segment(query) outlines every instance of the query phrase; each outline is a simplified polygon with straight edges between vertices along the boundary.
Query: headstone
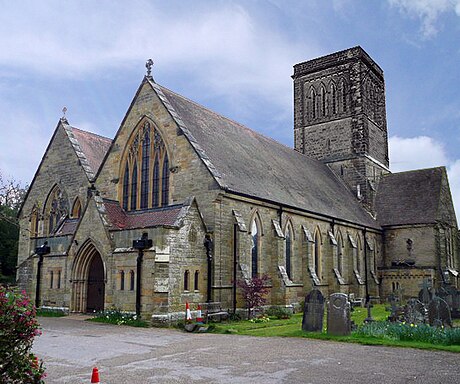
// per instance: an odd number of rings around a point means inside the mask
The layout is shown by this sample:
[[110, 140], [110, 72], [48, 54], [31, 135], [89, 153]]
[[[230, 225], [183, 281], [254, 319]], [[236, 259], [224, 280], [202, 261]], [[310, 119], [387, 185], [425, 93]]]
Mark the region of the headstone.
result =
[[433, 296], [432, 291], [432, 287], [431, 283], [428, 279], [424, 279], [421, 288], [423, 288], [419, 291], [418, 298], [424, 305], [428, 305], [431, 300]]
[[446, 301], [450, 308], [452, 317], [456, 318], [460, 318], [460, 291], [456, 290], [458, 289], [452, 285], [448, 284], [445, 284], [438, 290], [437, 295]]
[[349, 335], [351, 332], [351, 326], [350, 313], [351, 307], [346, 294], [340, 293], [335, 293], [330, 296], [328, 304], [327, 323], [327, 333], [333, 335]]
[[417, 299], [413, 298], [409, 299], [404, 309], [404, 318], [405, 322], [412, 324], [417, 324], [424, 323], [426, 318], [426, 309], [423, 303]]
[[323, 324], [325, 300], [321, 292], [315, 289], [310, 292], [306, 295], [304, 306], [303, 318], [302, 323], [302, 330], [309, 332], [321, 332], [322, 330]]
[[439, 297], [434, 297], [431, 301], [428, 306], [428, 320], [430, 325], [433, 326], [439, 327], [443, 326], [447, 326], [451, 327], [452, 325], [451, 312], [449, 307], [445, 300]]

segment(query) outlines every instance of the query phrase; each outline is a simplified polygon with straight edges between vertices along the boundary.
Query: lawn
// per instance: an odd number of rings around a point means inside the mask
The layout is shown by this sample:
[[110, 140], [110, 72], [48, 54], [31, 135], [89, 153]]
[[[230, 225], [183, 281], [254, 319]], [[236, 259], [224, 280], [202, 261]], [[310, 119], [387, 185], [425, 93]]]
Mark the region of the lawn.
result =
[[[302, 313], [298, 313], [287, 319], [278, 319], [270, 318], [270, 320], [265, 322], [252, 322], [247, 320], [237, 321], [231, 321], [212, 324], [211, 330], [215, 333], [234, 334], [267, 337], [289, 337], [308, 338], [348, 342], [370, 345], [379, 345], [405, 347], [409, 347], [423, 349], [441, 350], [453, 352], [460, 352], [460, 342], [455, 345], [434, 344], [429, 342], [395, 340], [387, 337], [364, 336], [355, 331], [349, 336], [334, 336], [326, 334], [326, 316], [325, 316], [323, 332], [319, 333], [309, 332], [305, 332], [301, 330], [302, 318]], [[385, 305], [375, 305], [372, 309], [372, 318], [377, 321], [382, 322], [386, 320], [389, 314], [385, 309]], [[352, 321], [357, 325], [361, 325], [367, 316], [367, 309], [359, 307], [354, 309], [351, 315]], [[460, 327], [460, 322], [457, 320], [453, 325], [457, 327]], [[460, 333], [459, 328], [454, 329]]]

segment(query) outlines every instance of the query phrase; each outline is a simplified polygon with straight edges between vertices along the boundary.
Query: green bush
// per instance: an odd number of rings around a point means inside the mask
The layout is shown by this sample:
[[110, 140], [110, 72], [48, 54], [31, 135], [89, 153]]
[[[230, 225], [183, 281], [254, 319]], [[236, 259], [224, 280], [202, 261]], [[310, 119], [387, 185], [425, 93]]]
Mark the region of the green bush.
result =
[[43, 379], [45, 375], [43, 365], [31, 351], [34, 338], [41, 334], [38, 322], [35, 317], [35, 308], [24, 292], [20, 292], [16, 290], [0, 286], [0, 382], [4, 384], [14, 384], [18, 383], [25, 384], [37, 384], [44, 383]]
[[143, 320], [138, 318], [135, 313], [121, 311], [121, 310], [117, 308], [113, 308], [113, 309], [97, 312], [93, 318], [89, 319], [89, 321], [120, 325], [125, 325], [137, 327], [148, 327], [148, 323]]
[[291, 318], [292, 314], [290, 311], [285, 308], [284, 308], [277, 306], [270, 306], [266, 311], [266, 315], [272, 318], [283, 319], [287, 319]]

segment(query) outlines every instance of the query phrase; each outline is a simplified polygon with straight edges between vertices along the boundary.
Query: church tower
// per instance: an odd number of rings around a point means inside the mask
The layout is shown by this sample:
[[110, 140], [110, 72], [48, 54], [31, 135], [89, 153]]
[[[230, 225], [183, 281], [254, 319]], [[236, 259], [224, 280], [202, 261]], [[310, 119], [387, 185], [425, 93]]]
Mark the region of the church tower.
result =
[[383, 71], [360, 46], [294, 65], [294, 144], [297, 151], [324, 162], [339, 175], [368, 210], [373, 213], [374, 200], [376, 185], [381, 175], [389, 172], [388, 143], [385, 102], [385, 89]]

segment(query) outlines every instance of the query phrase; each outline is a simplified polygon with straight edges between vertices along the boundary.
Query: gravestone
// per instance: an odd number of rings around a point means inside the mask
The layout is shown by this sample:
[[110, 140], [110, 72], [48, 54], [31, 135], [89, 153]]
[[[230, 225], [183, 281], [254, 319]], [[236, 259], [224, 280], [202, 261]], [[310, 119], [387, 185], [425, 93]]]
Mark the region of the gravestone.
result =
[[388, 321], [393, 322], [397, 322], [404, 321], [404, 307], [400, 305], [400, 303], [399, 299], [396, 295], [392, 294], [388, 295], [388, 300], [391, 306], [390, 308], [386, 308], [387, 311], [388, 309], [391, 313], [388, 317]]
[[430, 325], [438, 327], [445, 326], [452, 327], [451, 313], [450, 309], [446, 301], [439, 297], [434, 297], [431, 301], [428, 306], [428, 320]]
[[304, 306], [303, 318], [302, 323], [302, 330], [309, 332], [322, 332], [324, 313], [324, 304], [325, 300], [321, 292], [315, 289], [310, 292], [306, 295]]
[[423, 303], [417, 299], [413, 298], [409, 299], [404, 309], [404, 318], [405, 322], [412, 324], [417, 324], [424, 323], [426, 318], [426, 309]]
[[431, 300], [433, 297], [433, 292], [432, 285], [429, 279], [424, 279], [419, 292], [418, 297], [419, 301], [423, 303], [424, 305], [428, 305]]
[[330, 296], [328, 304], [327, 323], [327, 333], [333, 335], [349, 335], [351, 332], [351, 326], [350, 313], [351, 307], [346, 294], [340, 293], [335, 293]]
[[457, 288], [449, 284], [445, 284], [437, 291], [437, 296], [441, 297], [442, 299], [446, 301], [451, 311], [452, 317], [456, 318], [460, 318], [460, 291], [457, 290]]

